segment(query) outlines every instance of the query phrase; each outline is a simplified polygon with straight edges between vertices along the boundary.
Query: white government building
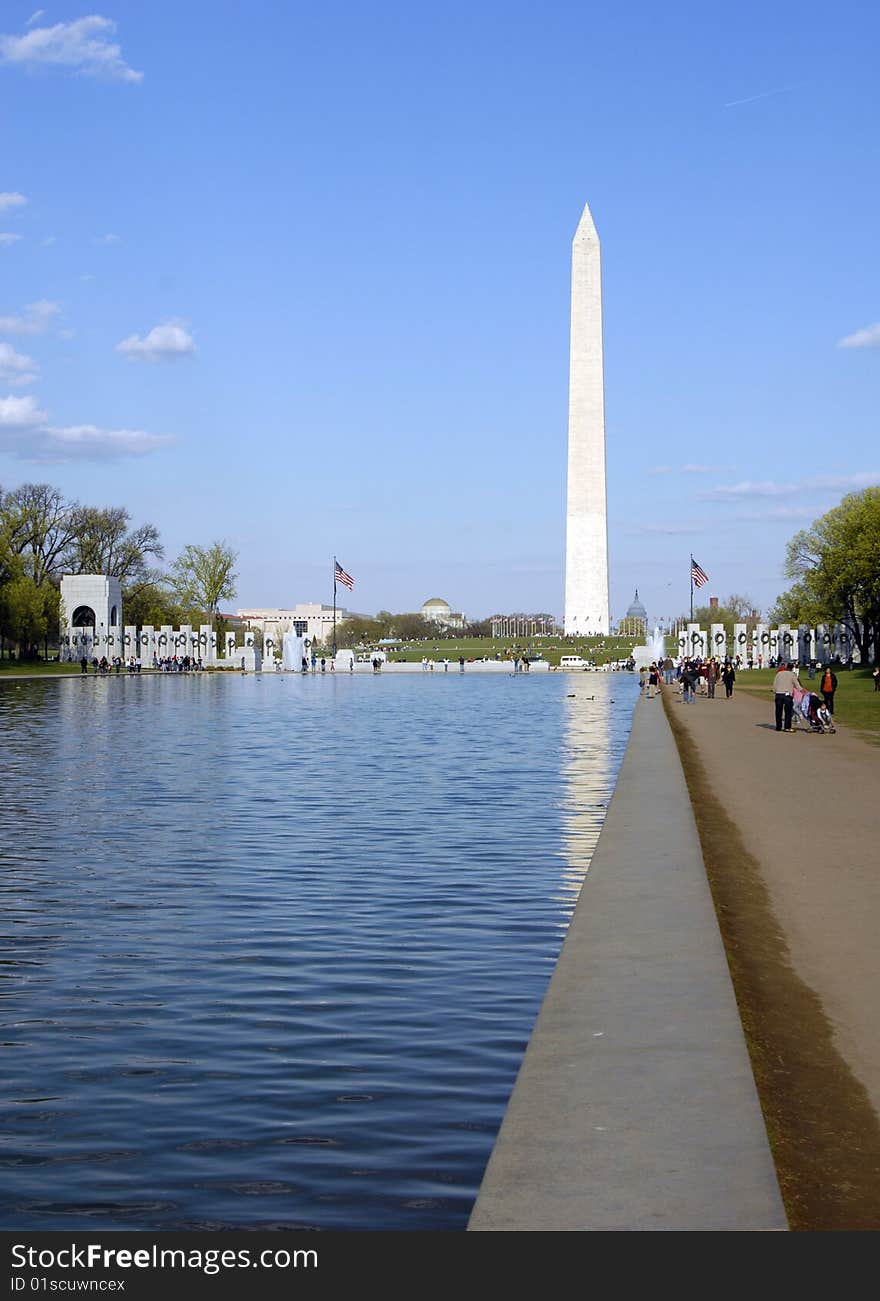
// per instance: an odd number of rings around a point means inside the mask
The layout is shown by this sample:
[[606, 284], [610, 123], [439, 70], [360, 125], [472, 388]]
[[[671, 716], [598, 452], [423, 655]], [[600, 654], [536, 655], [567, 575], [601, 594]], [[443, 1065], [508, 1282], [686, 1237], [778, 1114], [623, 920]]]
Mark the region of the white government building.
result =
[[433, 622], [444, 628], [453, 629], [463, 629], [467, 623], [463, 612], [453, 612], [448, 602], [441, 598], [431, 598], [422, 605], [420, 612], [423, 619], [427, 622]]
[[[282, 645], [284, 632], [291, 631], [329, 647], [333, 640], [333, 606], [317, 603], [300, 603], [291, 608], [250, 608], [236, 610], [236, 616], [252, 631], [260, 631], [264, 637], [271, 637], [276, 646]], [[351, 617], [351, 612], [336, 606], [336, 625]]]

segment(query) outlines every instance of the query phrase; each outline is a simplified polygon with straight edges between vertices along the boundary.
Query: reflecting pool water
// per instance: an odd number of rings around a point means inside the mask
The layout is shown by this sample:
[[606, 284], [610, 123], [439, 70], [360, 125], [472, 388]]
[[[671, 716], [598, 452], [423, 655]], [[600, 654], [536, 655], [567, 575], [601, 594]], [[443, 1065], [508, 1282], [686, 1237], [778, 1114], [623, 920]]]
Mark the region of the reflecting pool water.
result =
[[627, 741], [635, 692], [629, 675], [482, 677], [454, 674], [429, 677], [153, 675], [0, 683], [2, 887], [0, 1147], [2, 1222], [4, 1229], [217, 1229], [222, 1228], [463, 1229], [590, 857]]

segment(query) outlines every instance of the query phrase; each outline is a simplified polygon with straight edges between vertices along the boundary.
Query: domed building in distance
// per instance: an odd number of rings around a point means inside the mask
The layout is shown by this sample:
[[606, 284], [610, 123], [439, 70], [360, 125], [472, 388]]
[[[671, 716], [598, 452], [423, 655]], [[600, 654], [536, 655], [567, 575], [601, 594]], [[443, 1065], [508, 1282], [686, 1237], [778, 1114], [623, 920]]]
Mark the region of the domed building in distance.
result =
[[618, 634], [622, 636], [641, 636], [647, 633], [647, 612], [639, 598], [638, 589], [636, 589], [633, 601], [627, 611], [625, 617], [618, 623]]
[[466, 621], [462, 612], [452, 612], [450, 605], [443, 598], [431, 598], [422, 605], [420, 612], [422, 617], [426, 622], [433, 623], [443, 628], [458, 630], [464, 628]]

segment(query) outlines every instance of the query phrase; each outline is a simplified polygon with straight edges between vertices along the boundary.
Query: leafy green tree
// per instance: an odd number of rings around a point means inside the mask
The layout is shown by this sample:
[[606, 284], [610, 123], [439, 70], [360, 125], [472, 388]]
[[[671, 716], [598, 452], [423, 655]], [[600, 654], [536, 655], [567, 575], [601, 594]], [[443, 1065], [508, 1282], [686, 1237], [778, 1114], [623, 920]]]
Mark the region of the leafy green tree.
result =
[[868, 662], [872, 645], [876, 647], [880, 641], [880, 485], [843, 497], [840, 504], [815, 521], [811, 527], [796, 534], [788, 544], [785, 567], [786, 576], [795, 580], [793, 587], [779, 598], [773, 612], [776, 617], [783, 616], [790, 622], [840, 622], [846, 625], [859, 648], [863, 664]]
[[185, 623], [199, 624], [198, 611], [193, 612], [183, 606], [164, 582], [150, 580], [123, 589], [123, 607], [126, 623], [141, 626], [147, 625], [158, 627], [168, 624], [177, 627]]
[[58, 591], [49, 584], [38, 586], [29, 575], [21, 575], [5, 583], [0, 590], [0, 628], [4, 638], [17, 645], [20, 657], [30, 657], [34, 655], [40, 642], [45, 642], [53, 624], [57, 629], [58, 609]]
[[750, 597], [736, 594], [732, 594], [716, 607], [704, 606], [695, 607], [693, 620], [706, 628], [712, 623], [722, 624], [730, 638], [733, 634], [734, 623], [743, 623], [751, 630], [760, 618], [760, 612], [756, 604]]
[[118, 578], [124, 585], [147, 581], [152, 576], [151, 561], [163, 558], [164, 552], [157, 528], [151, 524], [145, 524], [135, 529], [129, 529], [130, 515], [127, 509], [120, 507], [108, 508], [78, 507], [73, 516], [74, 534], [66, 557], [70, 572], [106, 574]]
[[22, 558], [26, 574], [38, 587], [49, 581], [58, 581], [63, 570], [77, 530], [78, 505], [65, 499], [59, 491], [46, 484], [24, 484], [5, 495], [0, 506], [0, 529], [6, 535], [9, 547]]
[[235, 596], [237, 577], [234, 571], [238, 553], [224, 541], [216, 541], [208, 547], [202, 547], [192, 544], [187, 545], [172, 566], [169, 582], [173, 591], [181, 603], [188, 608], [206, 611], [209, 615], [212, 629], [222, 600], [230, 600]]

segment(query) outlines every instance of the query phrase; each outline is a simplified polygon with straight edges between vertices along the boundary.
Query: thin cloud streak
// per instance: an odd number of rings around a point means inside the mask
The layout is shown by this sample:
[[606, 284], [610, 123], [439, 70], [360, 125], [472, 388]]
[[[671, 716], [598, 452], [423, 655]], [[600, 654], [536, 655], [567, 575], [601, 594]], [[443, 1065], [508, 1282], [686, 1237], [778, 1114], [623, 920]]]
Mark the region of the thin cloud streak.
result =
[[725, 103], [723, 106], [726, 109], [756, 102], [771, 97], [788, 92], [795, 88], [794, 86], [783, 86], [753, 95], [748, 97]]

